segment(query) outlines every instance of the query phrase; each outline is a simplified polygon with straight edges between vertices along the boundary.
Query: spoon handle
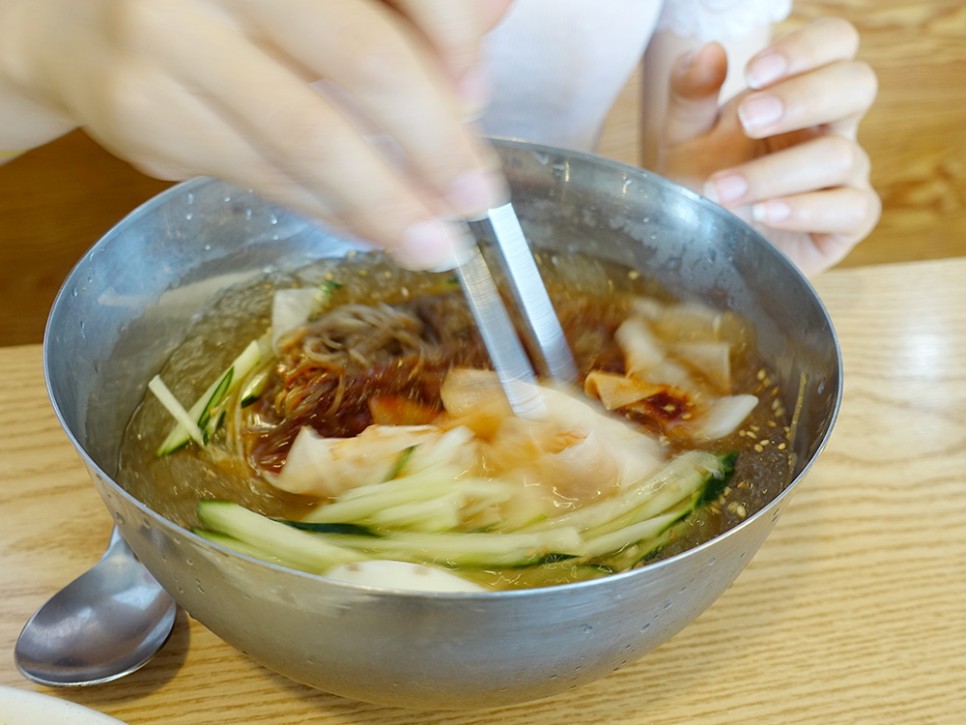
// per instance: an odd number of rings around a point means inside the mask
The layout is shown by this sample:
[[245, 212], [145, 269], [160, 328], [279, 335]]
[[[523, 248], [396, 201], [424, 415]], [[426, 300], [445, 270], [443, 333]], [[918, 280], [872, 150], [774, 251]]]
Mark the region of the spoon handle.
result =
[[119, 528], [115, 525], [112, 530], [111, 536], [107, 547], [101, 557], [102, 560], [119, 553], [124, 553], [133, 556], [133, 551], [131, 551], [129, 546], [121, 533]]

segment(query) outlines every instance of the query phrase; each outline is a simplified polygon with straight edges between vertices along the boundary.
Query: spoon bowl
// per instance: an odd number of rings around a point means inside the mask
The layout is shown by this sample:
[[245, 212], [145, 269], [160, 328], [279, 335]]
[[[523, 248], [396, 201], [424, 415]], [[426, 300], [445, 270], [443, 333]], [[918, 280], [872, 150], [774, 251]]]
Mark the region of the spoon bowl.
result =
[[172, 631], [177, 611], [176, 603], [144, 567], [115, 527], [107, 550], [97, 564], [54, 595], [26, 623], [15, 646], [15, 662], [21, 673], [30, 680], [49, 686], [72, 687], [95, 685], [115, 680], [140, 668], [160, 650]]

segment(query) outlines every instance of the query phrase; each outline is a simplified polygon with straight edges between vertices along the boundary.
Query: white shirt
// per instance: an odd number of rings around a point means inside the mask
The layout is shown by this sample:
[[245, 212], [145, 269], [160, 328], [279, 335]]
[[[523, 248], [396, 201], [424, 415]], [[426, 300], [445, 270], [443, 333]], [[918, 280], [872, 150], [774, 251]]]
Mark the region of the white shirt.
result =
[[656, 29], [669, 30], [683, 37], [696, 37], [702, 41], [723, 40], [766, 22], [776, 22], [788, 16], [792, 0], [515, 0], [503, 22], [488, 35], [483, 56], [494, 92], [492, 101], [481, 121], [484, 131], [492, 135], [522, 138], [546, 144], [588, 150], [595, 145], [606, 114], [642, 56]]

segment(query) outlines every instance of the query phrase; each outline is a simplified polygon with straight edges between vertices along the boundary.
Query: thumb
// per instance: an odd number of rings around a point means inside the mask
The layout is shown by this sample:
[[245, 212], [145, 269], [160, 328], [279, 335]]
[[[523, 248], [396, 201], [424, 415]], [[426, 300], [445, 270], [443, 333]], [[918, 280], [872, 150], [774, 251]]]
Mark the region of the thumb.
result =
[[727, 75], [727, 55], [722, 46], [716, 43], [710, 43], [689, 54], [682, 56], [675, 64], [670, 77], [668, 105], [664, 135], [664, 143], [669, 146], [693, 139], [710, 131], [717, 120], [719, 105], [719, 93]]

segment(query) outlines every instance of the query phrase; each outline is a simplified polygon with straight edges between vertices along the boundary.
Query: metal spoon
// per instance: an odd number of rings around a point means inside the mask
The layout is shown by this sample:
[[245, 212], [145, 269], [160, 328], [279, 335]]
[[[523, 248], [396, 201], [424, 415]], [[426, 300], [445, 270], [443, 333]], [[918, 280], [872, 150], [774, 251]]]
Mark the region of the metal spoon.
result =
[[172, 632], [177, 610], [176, 603], [138, 560], [115, 526], [107, 550], [96, 565], [57, 593], [34, 614], [23, 628], [15, 647], [15, 664], [26, 678], [45, 685], [65, 687], [93, 685], [112, 681], [140, 668], [160, 650]]

